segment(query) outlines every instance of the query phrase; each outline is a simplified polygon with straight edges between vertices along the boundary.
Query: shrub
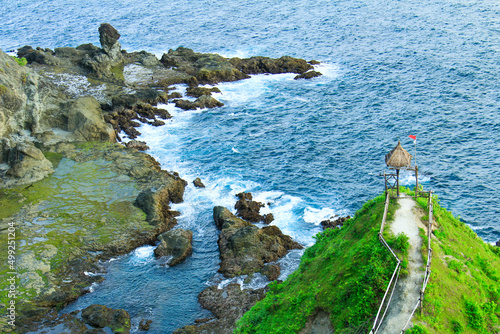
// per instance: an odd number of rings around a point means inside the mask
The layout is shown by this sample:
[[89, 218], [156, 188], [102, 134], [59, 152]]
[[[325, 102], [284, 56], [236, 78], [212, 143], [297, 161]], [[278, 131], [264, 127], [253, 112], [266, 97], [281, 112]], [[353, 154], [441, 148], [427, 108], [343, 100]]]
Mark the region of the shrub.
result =
[[22, 57], [24, 58], [18, 58], [14, 56], [10, 56], [21, 66], [23, 66], [27, 65], [27, 61], [26, 58]]

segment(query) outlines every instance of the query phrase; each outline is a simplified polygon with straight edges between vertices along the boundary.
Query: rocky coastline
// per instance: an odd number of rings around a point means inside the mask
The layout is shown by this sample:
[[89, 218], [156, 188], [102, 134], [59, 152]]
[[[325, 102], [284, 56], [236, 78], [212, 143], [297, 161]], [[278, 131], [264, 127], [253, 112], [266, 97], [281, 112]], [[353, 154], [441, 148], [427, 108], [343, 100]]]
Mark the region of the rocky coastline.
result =
[[[166, 110], [157, 107], [158, 103], [173, 103], [181, 109], [214, 108], [223, 105], [210, 94], [218, 92], [218, 87], [207, 88], [202, 85], [246, 79], [252, 74], [297, 73], [297, 78], [312, 78], [322, 74], [314, 71], [314, 62], [285, 56], [278, 59], [262, 57], [228, 59], [216, 54], [202, 54], [183, 47], [169, 51], [159, 59], [145, 51], [129, 53], [121, 49], [119, 32], [107, 23], [99, 27], [101, 47], [88, 44], [51, 50], [26, 46], [18, 50], [17, 57], [27, 59], [28, 66], [22, 66], [12, 57], [0, 50], [0, 204], [1, 243], [7, 244], [9, 226], [16, 226], [17, 256], [15, 266], [18, 276], [16, 333], [24, 333], [46, 327], [62, 326], [69, 332], [101, 333], [106, 326], [116, 333], [128, 333], [131, 327], [129, 314], [124, 310], [113, 310], [101, 305], [94, 305], [80, 312], [58, 315], [59, 310], [87, 292], [92, 284], [102, 280], [102, 261], [125, 254], [142, 245], [160, 243], [155, 255], [168, 258], [167, 265], [176, 265], [190, 255], [192, 232], [175, 229], [177, 212], [170, 210], [170, 204], [182, 202], [186, 182], [176, 173], [162, 170], [158, 162], [142, 151], [148, 150], [147, 143], [136, 141], [141, 122], [161, 127], [171, 117]], [[258, 227], [231, 214], [226, 208], [214, 208], [214, 221], [220, 229], [221, 272], [228, 277], [259, 272], [271, 279], [279, 277], [279, 267], [272, 263], [291, 249], [302, 247], [274, 226]], [[265, 291], [242, 291], [231, 285], [222, 291], [211, 287], [200, 294], [200, 303], [215, 314], [216, 319], [199, 325], [209, 331], [219, 333], [220, 328], [231, 328], [236, 320], [258, 300], [263, 298]], [[237, 205], [238, 214], [251, 221], [272, 222], [272, 215], [259, 216], [259, 205], [248, 195], [242, 194]], [[182, 95], [173, 91], [176, 84], [188, 85], [187, 95], [196, 99], [183, 99]], [[237, 312], [227, 313], [225, 306], [228, 299], [241, 304]], [[15, 329], [2, 321], [0, 331], [8, 333]], [[81, 82], [77, 91], [67, 83], [73, 81]], [[249, 261], [241, 261], [250, 253], [256, 256]], [[6, 311], [7, 299], [3, 298], [0, 306]], [[205, 187], [200, 180], [196, 180], [195, 187]], [[150, 323], [145, 320], [140, 327], [146, 329]]]

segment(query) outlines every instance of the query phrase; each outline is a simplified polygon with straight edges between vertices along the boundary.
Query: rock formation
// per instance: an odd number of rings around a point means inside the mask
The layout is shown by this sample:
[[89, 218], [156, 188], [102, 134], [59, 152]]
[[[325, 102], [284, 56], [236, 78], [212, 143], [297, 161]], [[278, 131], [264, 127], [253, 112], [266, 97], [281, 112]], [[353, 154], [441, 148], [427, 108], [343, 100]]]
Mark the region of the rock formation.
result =
[[193, 182], [193, 185], [194, 183], [195, 187], [200, 188], [205, 188], [205, 186], [202, 182], [200, 178], [196, 178]]
[[160, 243], [158, 247], [154, 250], [156, 257], [165, 257], [169, 258], [166, 264], [170, 266], [176, 265], [182, 262], [189, 256], [192, 254], [192, 231], [181, 229], [176, 229], [164, 233], [159, 236]]
[[87, 324], [95, 328], [102, 328], [109, 327], [114, 334], [126, 334], [130, 333], [131, 324], [130, 320], [130, 316], [126, 310], [120, 309], [112, 309], [103, 305], [95, 304], [84, 309], [81, 316], [83, 321]]
[[220, 290], [215, 286], [208, 287], [200, 293], [198, 299], [201, 305], [212, 312], [216, 318], [214, 319], [208, 319], [198, 320], [198, 325], [186, 326], [175, 331], [174, 334], [216, 333], [221, 334], [229, 334], [233, 332], [237, 320], [242, 317], [244, 313], [248, 311], [256, 302], [264, 298], [267, 288], [254, 290], [247, 289], [243, 291], [239, 284], [233, 283]]
[[350, 219], [350, 216], [346, 216], [348, 217], [339, 217], [336, 219], [332, 219], [335, 217], [329, 218], [331, 219], [321, 221], [321, 223], [320, 223], [323, 228], [323, 229], [332, 228], [341, 228], [348, 219]]
[[260, 229], [256, 226], [248, 222], [233, 215], [228, 209], [219, 206], [214, 208], [213, 216], [217, 228], [221, 230], [218, 242], [221, 261], [219, 271], [226, 277], [232, 277], [259, 272], [263, 267], [265, 263], [273, 262], [287, 254], [289, 250], [303, 248], [300, 244], [294, 241], [288, 236], [283, 234], [277, 226], [267, 226]]
[[267, 224], [271, 223], [274, 219], [272, 212], [263, 216], [260, 213], [260, 208], [265, 206], [263, 203], [254, 201], [251, 193], [242, 192], [236, 195], [240, 199], [235, 203], [235, 207], [238, 216], [250, 222], [258, 222], [262, 221]]

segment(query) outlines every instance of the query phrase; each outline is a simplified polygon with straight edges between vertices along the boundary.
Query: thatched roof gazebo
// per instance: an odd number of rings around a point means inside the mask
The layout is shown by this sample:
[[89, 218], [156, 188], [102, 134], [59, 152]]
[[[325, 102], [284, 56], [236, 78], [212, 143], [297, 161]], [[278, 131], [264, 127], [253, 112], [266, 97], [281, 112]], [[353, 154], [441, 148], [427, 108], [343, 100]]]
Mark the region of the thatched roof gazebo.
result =
[[396, 174], [386, 174], [384, 171], [384, 175], [386, 183], [386, 194], [388, 189], [392, 189], [396, 188], [397, 192], [397, 196], [399, 197], [399, 169], [415, 170], [416, 184], [415, 192], [417, 195], [418, 189], [418, 166], [411, 166], [412, 155], [402, 147], [399, 140], [398, 143], [385, 157], [385, 162], [388, 167], [396, 170]]
[[411, 168], [411, 163], [412, 155], [407, 152], [401, 145], [399, 140], [398, 143], [385, 157], [385, 161], [387, 166], [391, 168], [397, 169], [406, 168]]

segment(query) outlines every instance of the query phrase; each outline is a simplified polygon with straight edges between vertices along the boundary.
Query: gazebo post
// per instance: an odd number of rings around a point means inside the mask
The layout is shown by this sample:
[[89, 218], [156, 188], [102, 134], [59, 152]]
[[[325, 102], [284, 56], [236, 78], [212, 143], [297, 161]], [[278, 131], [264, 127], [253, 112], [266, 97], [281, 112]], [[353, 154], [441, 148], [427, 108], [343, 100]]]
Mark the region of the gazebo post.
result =
[[384, 197], [387, 197], [388, 189], [387, 182], [387, 178], [385, 170], [384, 172], [384, 176], [385, 188], [385, 192]]
[[399, 169], [396, 169], [397, 179], [397, 197], [401, 196], [400, 195], [399, 184]]

